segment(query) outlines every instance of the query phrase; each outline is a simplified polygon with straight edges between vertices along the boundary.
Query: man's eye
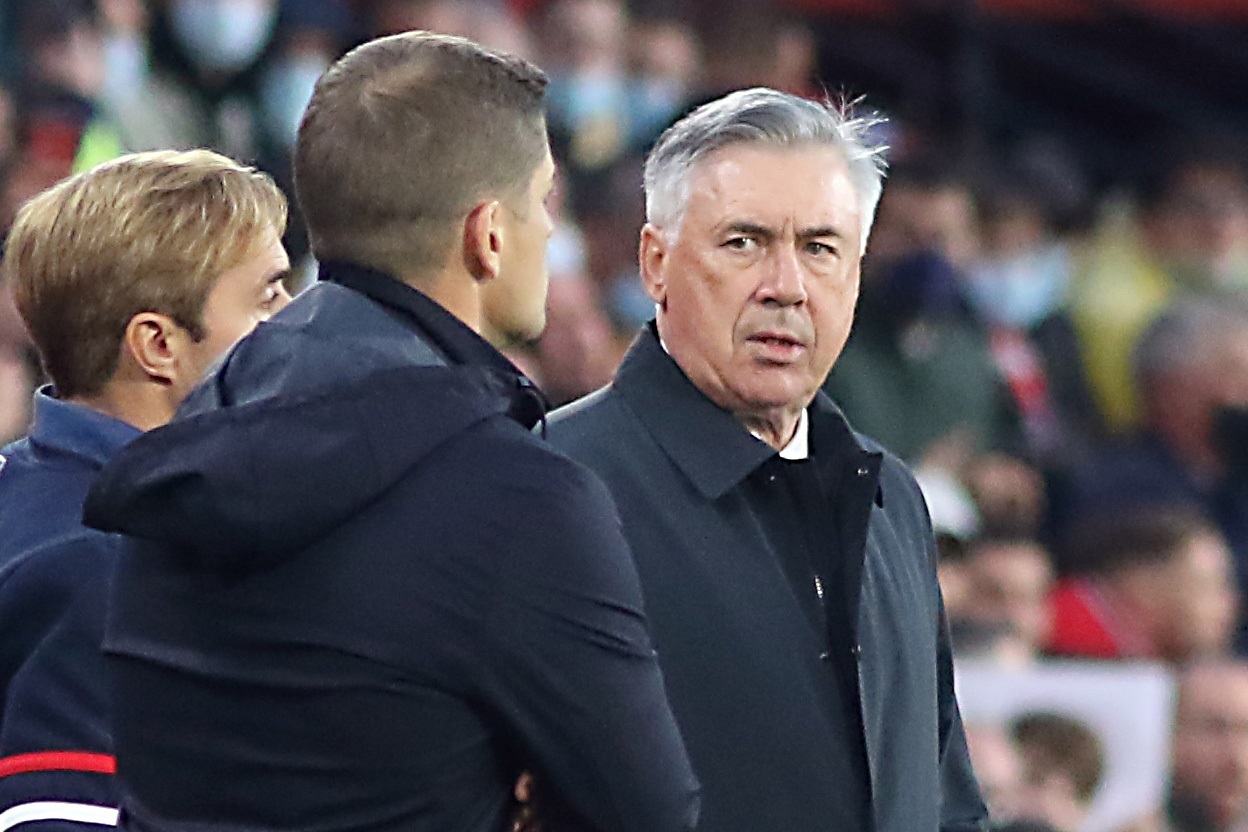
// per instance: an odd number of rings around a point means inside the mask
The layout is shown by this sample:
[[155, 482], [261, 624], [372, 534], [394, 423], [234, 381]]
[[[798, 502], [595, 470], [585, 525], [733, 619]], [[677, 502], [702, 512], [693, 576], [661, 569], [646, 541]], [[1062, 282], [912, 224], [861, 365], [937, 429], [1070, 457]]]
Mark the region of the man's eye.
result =
[[811, 241], [806, 244], [805, 248], [808, 253], [819, 257], [834, 256], [838, 254], [838, 249], [834, 246], [823, 242], [815, 241]]
[[740, 236], [727, 239], [723, 245], [728, 248], [741, 251], [750, 251], [757, 247], [757, 242], [753, 237]]
[[265, 289], [261, 301], [261, 308], [267, 310], [271, 310], [279, 304], [285, 294], [284, 288], [280, 282], [276, 282], [269, 284]]

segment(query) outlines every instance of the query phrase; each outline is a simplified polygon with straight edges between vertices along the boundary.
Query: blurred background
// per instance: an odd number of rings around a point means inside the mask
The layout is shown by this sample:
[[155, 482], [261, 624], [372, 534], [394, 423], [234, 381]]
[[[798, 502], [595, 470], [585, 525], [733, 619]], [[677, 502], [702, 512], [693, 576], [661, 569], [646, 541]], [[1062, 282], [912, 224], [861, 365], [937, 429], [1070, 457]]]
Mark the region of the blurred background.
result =
[[[0, 0], [0, 231], [26, 199], [69, 174], [131, 150], [209, 146], [267, 170], [290, 192], [290, 152], [302, 110], [320, 73], [345, 49], [378, 35], [418, 28], [459, 34], [536, 60], [550, 75], [550, 129], [559, 167], [547, 332], [536, 343], [511, 345], [508, 353], [559, 405], [607, 383], [630, 339], [654, 311], [636, 279], [636, 240], [643, 217], [640, 161], [661, 130], [689, 108], [733, 89], [761, 85], [856, 107], [888, 149], [889, 177], [866, 259], [856, 329], [825, 387], [857, 427], [912, 463], [926, 492], [940, 547], [939, 573], [961, 667], [965, 701], [996, 703], [970, 714], [973, 753], [998, 814], [1020, 829], [1248, 831], [1248, 629], [1241, 602], [1248, 574], [1248, 0], [291, 0]], [[40, 370], [0, 285], [0, 443], [23, 433]], [[297, 213], [285, 240], [304, 283], [315, 273]]]

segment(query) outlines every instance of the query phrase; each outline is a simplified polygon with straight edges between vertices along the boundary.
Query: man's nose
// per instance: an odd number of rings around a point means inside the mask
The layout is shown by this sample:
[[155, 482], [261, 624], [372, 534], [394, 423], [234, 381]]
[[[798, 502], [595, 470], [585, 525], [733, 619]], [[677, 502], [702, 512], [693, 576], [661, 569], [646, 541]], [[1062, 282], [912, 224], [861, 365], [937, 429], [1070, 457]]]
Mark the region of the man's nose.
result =
[[790, 246], [776, 246], [768, 257], [758, 292], [760, 300], [786, 306], [797, 305], [806, 302], [807, 292], [805, 285], [806, 275], [802, 267], [799, 252]]

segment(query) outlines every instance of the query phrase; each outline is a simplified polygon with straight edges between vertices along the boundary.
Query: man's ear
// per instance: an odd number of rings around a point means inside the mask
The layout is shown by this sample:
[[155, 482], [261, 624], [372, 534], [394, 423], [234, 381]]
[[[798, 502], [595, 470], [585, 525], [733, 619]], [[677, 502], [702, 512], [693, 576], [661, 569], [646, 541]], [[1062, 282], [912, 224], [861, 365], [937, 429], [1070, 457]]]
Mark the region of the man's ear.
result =
[[132, 317], [126, 326], [123, 339], [123, 361], [127, 356], [147, 378], [171, 386], [177, 382], [182, 357], [191, 340], [190, 333], [176, 323], [168, 316], [159, 313], [143, 312]]
[[652, 300], [662, 308], [666, 306], [666, 259], [668, 255], [668, 246], [666, 237], [661, 229], [647, 223], [641, 230], [639, 244], [639, 269], [644, 289]]
[[504, 241], [504, 232], [501, 222], [502, 205], [497, 199], [479, 205], [470, 212], [464, 223], [463, 234], [463, 251], [466, 268], [475, 280], [482, 282], [494, 279], [501, 271], [501, 251]]

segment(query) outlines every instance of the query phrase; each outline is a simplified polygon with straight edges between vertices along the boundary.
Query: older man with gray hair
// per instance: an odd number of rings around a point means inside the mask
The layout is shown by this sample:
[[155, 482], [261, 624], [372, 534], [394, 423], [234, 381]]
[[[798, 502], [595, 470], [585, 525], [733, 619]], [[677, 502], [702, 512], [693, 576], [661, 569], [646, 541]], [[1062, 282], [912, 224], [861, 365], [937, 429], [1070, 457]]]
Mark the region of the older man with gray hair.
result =
[[971, 772], [955, 696], [931, 527], [915, 480], [898, 459], [852, 429], [819, 387], [840, 354], [852, 324], [860, 266], [882, 181], [881, 149], [871, 143], [870, 123], [838, 109], [765, 89], [735, 92], [694, 111], [663, 134], [646, 164], [647, 220], [640, 240], [640, 275], [658, 313], [627, 354], [612, 385], [554, 414], [549, 433], [558, 446], [602, 475], [614, 494], [639, 570], [668, 692], [704, 790], [701, 829], [707, 832], [972, 830], [982, 828], [987, 815]]

